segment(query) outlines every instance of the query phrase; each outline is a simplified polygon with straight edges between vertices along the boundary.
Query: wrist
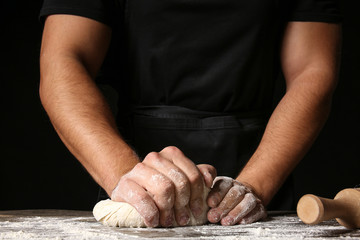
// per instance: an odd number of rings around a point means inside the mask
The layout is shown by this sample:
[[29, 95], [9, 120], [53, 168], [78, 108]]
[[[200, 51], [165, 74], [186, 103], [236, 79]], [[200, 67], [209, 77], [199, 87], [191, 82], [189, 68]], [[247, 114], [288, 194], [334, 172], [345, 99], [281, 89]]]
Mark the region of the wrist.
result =
[[247, 187], [251, 189], [251, 190], [261, 201], [264, 206], [267, 206], [268, 204], [271, 200], [273, 196], [275, 191], [274, 192], [275, 186], [271, 183], [272, 182], [265, 179], [261, 179], [257, 178], [256, 173], [248, 175], [248, 173], [243, 173], [243, 172], [235, 179], [240, 182]]
[[110, 161], [111, 164], [107, 165], [103, 172], [103, 177], [104, 177], [101, 185], [110, 197], [115, 188], [116, 188], [122, 176], [123, 176], [133, 169], [140, 161], [139, 158], [134, 151], [130, 148], [126, 149], [128, 150], [123, 150], [116, 159], [115, 161]]

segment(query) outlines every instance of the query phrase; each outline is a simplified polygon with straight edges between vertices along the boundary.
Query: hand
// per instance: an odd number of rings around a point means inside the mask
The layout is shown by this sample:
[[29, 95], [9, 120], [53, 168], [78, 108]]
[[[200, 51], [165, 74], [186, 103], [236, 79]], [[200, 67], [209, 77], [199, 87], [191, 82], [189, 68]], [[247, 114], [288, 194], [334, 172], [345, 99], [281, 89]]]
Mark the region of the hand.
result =
[[214, 186], [208, 196], [208, 204], [211, 208], [208, 214], [208, 220], [213, 223], [216, 223], [220, 221], [221, 225], [247, 224], [266, 218], [267, 214], [265, 208], [262, 203], [249, 186], [239, 182], [229, 177], [216, 177], [214, 181]]
[[132, 205], [140, 214], [144, 218], [146, 226], [153, 227], [160, 226], [167, 227], [171, 227], [175, 219], [180, 226], [187, 225], [190, 220], [190, 214], [187, 206], [190, 206], [191, 211], [195, 218], [201, 215], [204, 208], [203, 189], [205, 185], [210, 188], [216, 175], [216, 169], [209, 165], [198, 165], [198, 167], [190, 160], [176, 147], [166, 147], [160, 152], [153, 152], [148, 154], [142, 162], [137, 164], [131, 171], [121, 177], [116, 187], [111, 194], [111, 200], [126, 202]]

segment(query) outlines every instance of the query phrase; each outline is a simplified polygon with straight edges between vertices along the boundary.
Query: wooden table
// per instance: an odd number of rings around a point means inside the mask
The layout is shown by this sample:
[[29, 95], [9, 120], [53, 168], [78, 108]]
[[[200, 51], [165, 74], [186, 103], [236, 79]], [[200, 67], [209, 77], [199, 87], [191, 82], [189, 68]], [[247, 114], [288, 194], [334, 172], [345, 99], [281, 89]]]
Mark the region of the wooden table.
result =
[[349, 230], [338, 224], [335, 220], [327, 221], [315, 226], [310, 226], [303, 224], [299, 218], [293, 213], [270, 212], [267, 220], [247, 225], [239, 225], [227, 227], [211, 224], [201, 226], [170, 228], [119, 228], [107, 227], [96, 221], [93, 217], [91, 212], [85, 211], [53, 210], [20, 210], [16, 211], [0, 211], [0, 239], [25, 239], [29, 240], [36, 239], [121, 239], [212, 239], [220, 240], [249, 239], [253, 240], [258, 239], [332, 239], [337, 238], [356, 239], [360, 239], [360, 229], [354, 230]]

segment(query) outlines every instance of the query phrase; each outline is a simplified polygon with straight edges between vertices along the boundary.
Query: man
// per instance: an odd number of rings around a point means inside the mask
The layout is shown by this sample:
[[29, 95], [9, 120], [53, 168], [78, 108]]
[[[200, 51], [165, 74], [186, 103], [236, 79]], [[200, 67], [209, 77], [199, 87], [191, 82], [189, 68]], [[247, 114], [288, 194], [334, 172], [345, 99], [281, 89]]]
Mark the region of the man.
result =
[[[203, 189], [214, 184], [207, 200], [209, 206], [208, 221], [225, 225], [254, 222], [267, 216], [265, 209], [316, 138], [330, 111], [332, 95], [335, 88], [338, 63], [340, 19], [333, 0], [263, 1], [212, 0], [204, 1], [171, 0], [167, 1], [143, 0], [121, 1], [71, 1], [45, 0], [41, 15], [45, 22], [40, 60], [41, 72], [40, 98], [55, 128], [63, 142], [113, 200], [129, 202], [143, 216], [148, 227], [171, 226], [174, 218], [182, 226], [189, 222], [190, 211], [196, 217], [201, 215]], [[103, 62], [118, 22], [114, 16], [121, 16], [121, 28], [126, 50], [126, 73], [117, 80], [131, 84], [131, 94], [128, 107], [130, 118], [125, 108], [120, 107], [118, 125], [106, 100], [94, 81]], [[281, 67], [286, 83], [286, 92], [273, 112], [271, 106], [274, 81]], [[291, 190], [286, 186], [282, 194], [270, 203], [283, 209], [291, 205]], [[122, 100], [125, 88], [117, 87]], [[216, 173], [223, 176], [214, 180]]]

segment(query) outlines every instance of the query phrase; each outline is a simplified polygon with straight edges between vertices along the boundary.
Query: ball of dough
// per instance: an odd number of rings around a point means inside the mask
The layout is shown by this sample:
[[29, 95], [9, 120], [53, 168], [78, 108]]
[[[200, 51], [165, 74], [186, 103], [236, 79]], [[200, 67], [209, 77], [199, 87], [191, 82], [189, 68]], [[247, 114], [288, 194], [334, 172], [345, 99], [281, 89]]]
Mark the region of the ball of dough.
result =
[[[99, 202], [95, 205], [93, 210], [93, 214], [96, 220], [102, 222], [105, 226], [120, 227], [147, 227], [144, 222], [144, 220], [134, 207], [127, 203], [123, 202], [117, 202], [107, 199]], [[204, 225], [207, 221], [207, 213], [209, 208], [206, 203], [207, 196], [209, 192], [209, 189], [205, 187], [204, 193], [204, 205], [203, 214], [199, 218], [195, 218], [190, 211], [190, 221], [188, 225]], [[174, 219], [173, 225], [174, 227], [179, 226]]]

